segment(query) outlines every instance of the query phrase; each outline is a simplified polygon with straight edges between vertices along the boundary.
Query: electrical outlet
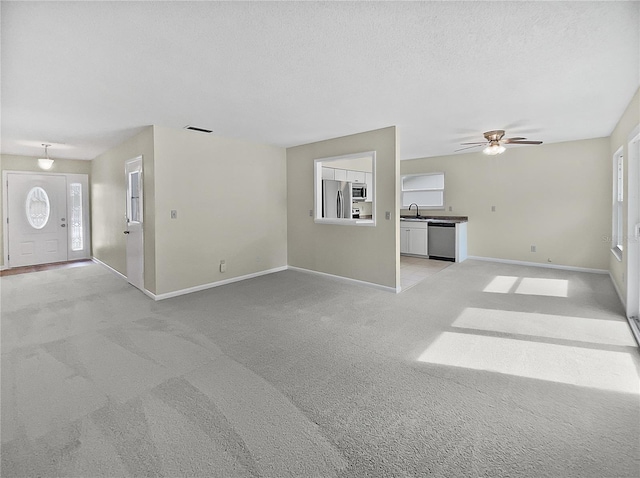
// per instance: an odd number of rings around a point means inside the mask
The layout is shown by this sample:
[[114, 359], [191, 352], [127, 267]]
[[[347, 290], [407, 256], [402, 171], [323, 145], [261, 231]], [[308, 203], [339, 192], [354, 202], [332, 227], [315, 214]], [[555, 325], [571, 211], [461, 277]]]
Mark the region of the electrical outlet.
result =
[[453, 210], [452, 206], [449, 206], [448, 210], [451, 212]]
[[313, 211], [311, 208], [309, 211], [309, 216], [312, 217], [313, 217]]
[[221, 273], [227, 272], [226, 271], [226, 261], [221, 259], [219, 267]]
[[535, 245], [531, 245], [531, 252], [534, 253], [536, 252], [536, 247]]
[[177, 210], [171, 210], [170, 215], [171, 219], [177, 219]]
[[491, 206], [491, 211], [494, 212], [496, 211], [496, 206]]

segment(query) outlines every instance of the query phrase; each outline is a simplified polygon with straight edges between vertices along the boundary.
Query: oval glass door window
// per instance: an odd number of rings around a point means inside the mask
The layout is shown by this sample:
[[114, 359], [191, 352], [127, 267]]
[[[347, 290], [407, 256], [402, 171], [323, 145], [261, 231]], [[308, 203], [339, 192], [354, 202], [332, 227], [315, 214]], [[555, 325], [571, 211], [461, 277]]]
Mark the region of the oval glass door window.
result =
[[26, 216], [29, 223], [34, 229], [43, 229], [49, 220], [50, 212], [50, 202], [46, 191], [40, 187], [33, 187], [28, 193], [26, 201]]

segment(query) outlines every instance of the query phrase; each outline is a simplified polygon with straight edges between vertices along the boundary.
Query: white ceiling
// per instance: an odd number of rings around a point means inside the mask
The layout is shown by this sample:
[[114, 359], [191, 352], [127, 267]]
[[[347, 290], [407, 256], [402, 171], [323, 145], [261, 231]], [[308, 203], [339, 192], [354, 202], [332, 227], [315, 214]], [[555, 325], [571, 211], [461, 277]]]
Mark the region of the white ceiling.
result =
[[452, 154], [460, 141], [481, 141], [483, 131], [506, 128], [508, 134], [551, 142], [608, 136], [640, 84], [640, 2], [365, 2], [253, 2], [249, 3], [187, 2], [1, 2], [2, 154], [42, 155], [41, 142], [51, 142], [50, 155], [57, 158], [91, 159], [151, 124], [179, 128], [190, 125], [211, 129], [214, 133], [287, 147], [397, 124], [401, 159]]

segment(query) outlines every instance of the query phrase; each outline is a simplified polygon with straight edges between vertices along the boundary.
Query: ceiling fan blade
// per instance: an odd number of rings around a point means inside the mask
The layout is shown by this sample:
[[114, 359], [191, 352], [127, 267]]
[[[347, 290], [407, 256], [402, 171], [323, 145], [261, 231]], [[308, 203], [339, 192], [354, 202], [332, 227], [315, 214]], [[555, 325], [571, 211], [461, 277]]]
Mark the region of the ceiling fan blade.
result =
[[540, 141], [512, 141], [508, 143], [511, 144], [541, 144], [544, 142]]
[[463, 148], [455, 150], [453, 151], [456, 152], [461, 151], [474, 148], [480, 146], [484, 145], [486, 143], [480, 143], [482, 144], [477, 144], [473, 146], [470, 146]]
[[473, 142], [459, 143], [462, 145], [476, 145], [489, 144], [485, 141], [483, 142]]
[[500, 140], [503, 143], [509, 143], [513, 141], [527, 140], [523, 137], [514, 137], [512, 138], [507, 138]]

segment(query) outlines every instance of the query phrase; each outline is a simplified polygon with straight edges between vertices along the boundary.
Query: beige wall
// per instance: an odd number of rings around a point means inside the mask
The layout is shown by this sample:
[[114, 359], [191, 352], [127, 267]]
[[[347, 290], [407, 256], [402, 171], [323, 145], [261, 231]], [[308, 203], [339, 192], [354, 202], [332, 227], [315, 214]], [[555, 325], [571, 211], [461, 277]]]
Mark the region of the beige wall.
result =
[[[520, 261], [546, 263], [550, 260], [552, 264], [605, 270], [609, 268], [609, 244], [606, 240], [611, 228], [611, 170], [608, 138], [529, 146], [511, 146], [503, 155], [487, 156], [479, 152], [405, 161], [401, 161], [401, 174], [445, 172], [445, 210], [430, 212], [424, 209], [423, 214], [469, 216], [468, 233], [468, 255]], [[532, 244], [536, 246], [537, 253], [530, 252]]]
[[154, 169], [153, 127], [149, 126], [140, 133], [122, 144], [102, 154], [92, 161], [91, 185], [92, 213], [92, 248], [93, 256], [126, 276], [126, 236], [122, 233], [126, 229], [125, 206], [126, 187], [125, 174], [125, 162], [139, 156], [143, 156], [144, 204], [144, 263], [144, 278], [145, 288], [151, 292], [156, 291], [155, 245], [155, 219], [154, 196], [155, 192]]
[[[183, 130], [154, 127], [155, 164], [156, 250], [157, 294], [162, 294], [285, 266], [287, 262], [287, 226], [286, 151], [282, 148]], [[226, 261], [227, 270], [224, 274], [218, 270], [221, 259]], [[177, 210], [177, 219], [170, 219], [170, 210]]]
[[[37, 157], [31, 157], [11, 155], [0, 155], [0, 171], [29, 171], [41, 173], [44, 171], [37, 166]], [[56, 159], [54, 155], [50, 157], [55, 160], [52, 169], [46, 172], [57, 173], [80, 174], [90, 174], [91, 168], [91, 162], [82, 160]], [[4, 266], [4, 230], [3, 226], [6, 221], [4, 216], [0, 222], [0, 234], [3, 238], [0, 242], [0, 266]], [[2, 203], [4, 192], [4, 183], [0, 184], [0, 211], [2, 211]]]
[[[629, 135], [640, 122], [640, 87], [632, 99], [613, 131], [610, 137], [610, 146], [607, 157], [608, 161], [610, 177], [610, 182], [612, 182], [612, 166], [613, 156], [620, 147], [623, 147], [623, 154], [625, 159], [624, 180], [625, 190], [628, 191], [628, 167], [626, 167], [629, 156], [628, 147]], [[626, 301], [626, 281], [627, 259], [626, 249], [622, 252], [622, 261], [619, 261], [612, 253], [609, 257], [609, 269], [618, 290]], [[626, 200], [628, 194], [625, 195], [624, 216], [624, 231], [627, 231], [628, 207]], [[611, 225], [608, 234], [611, 237]], [[613, 199], [610, 197], [610, 204]]]
[[[292, 266], [373, 283], [394, 288], [399, 285], [399, 231], [397, 181], [399, 167], [395, 126], [382, 129], [295, 147], [287, 149], [288, 217], [288, 264]], [[309, 212], [314, 206], [314, 159], [376, 150], [376, 207], [377, 225], [373, 227], [344, 226], [315, 223]], [[385, 211], [391, 211], [391, 220], [385, 220]]]

